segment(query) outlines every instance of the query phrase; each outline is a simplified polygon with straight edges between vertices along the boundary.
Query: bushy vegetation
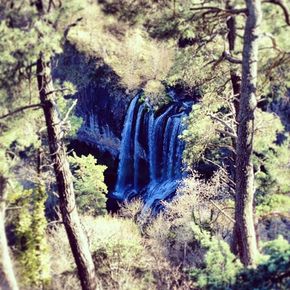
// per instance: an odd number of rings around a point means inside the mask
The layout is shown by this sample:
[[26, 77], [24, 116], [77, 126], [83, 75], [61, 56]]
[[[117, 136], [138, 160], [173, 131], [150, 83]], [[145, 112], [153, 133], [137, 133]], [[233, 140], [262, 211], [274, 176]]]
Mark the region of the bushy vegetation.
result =
[[[262, 243], [261, 250], [263, 254], [260, 258], [256, 269], [245, 269], [230, 249], [231, 232], [228, 227], [231, 222], [232, 214], [230, 209], [223, 209], [223, 205], [229, 202], [230, 197], [220, 201], [218, 197], [224, 186], [219, 175], [206, 182], [195, 175], [188, 178], [180, 185], [179, 194], [172, 202], [164, 204], [165, 208], [154, 220], [142, 211], [142, 201], [138, 200], [126, 205], [116, 216], [106, 215], [102, 217], [83, 216], [82, 221], [88, 235], [99, 279], [99, 289], [240, 289], [246, 285], [250, 289], [287, 289], [289, 258], [289, 243], [280, 236], [275, 240]], [[64, 287], [68, 289], [75, 289], [77, 281], [72, 257], [67, 241], [59, 247], [58, 240], [66, 241], [64, 228], [60, 225], [55, 227], [48, 233], [49, 241], [55, 256], [52, 262], [54, 290]], [[67, 280], [64, 282], [64, 274]]]
[[[241, 32], [245, 30], [245, 21], [251, 13], [245, 13], [243, 1], [168, 1], [120, 0], [28, 1], [0, 0], [0, 227], [0, 287], [5, 289], [14, 271], [21, 289], [80, 289], [90, 278], [81, 276], [80, 269], [96, 272], [97, 289], [157, 289], [290, 289], [290, 244], [281, 235], [275, 240], [259, 242], [260, 257], [248, 267], [236, 251], [235, 228], [239, 211], [235, 189], [237, 181], [237, 152], [238, 128], [244, 120], [239, 114], [241, 91], [236, 92], [234, 86], [240, 87], [243, 57], [241, 53], [245, 40]], [[108, 189], [105, 183], [106, 166], [98, 164], [94, 155], [81, 156], [66, 151], [66, 145], [75, 137], [83, 121], [75, 115], [76, 91], [89, 85], [91, 80], [97, 81], [99, 76], [105, 69], [97, 71], [97, 66], [106, 64], [108, 70], [102, 80], [108, 86], [122, 86], [125, 98], [142, 90], [141, 101], [145, 101], [156, 110], [172, 101], [169, 91], [181, 93], [173, 101], [189, 99], [194, 103], [188, 117], [184, 119], [185, 129], [180, 137], [185, 143], [183, 158], [185, 171], [173, 200], [161, 202], [162, 211], [154, 214], [144, 207], [141, 199], [122, 204], [118, 212], [109, 215], [106, 206]], [[260, 26], [257, 83], [254, 87], [257, 102], [254, 106], [252, 133], [246, 149], [253, 146], [249, 158], [253, 163], [255, 185], [253, 203], [248, 213], [255, 218], [256, 225], [277, 216], [289, 226], [290, 190], [289, 112], [289, 24], [288, 8], [277, 1], [262, 1], [264, 20]], [[82, 54], [82, 71], [88, 70], [88, 74], [81, 74], [75, 64], [68, 66], [63, 51], [64, 47], [71, 47], [69, 59], [77, 52]], [[234, 48], [230, 43], [231, 32], [230, 21], [236, 20]], [[211, 169], [203, 175], [196, 172], [201, 167], [211, 165]], [[109, 142], [117, 151], [119, 145], [109, 138], [102, 143]], [[65, 73], [57, 71], [58, 60], [66, 69]], [[239, 242], [250, 237], [243, 232]], [[88, 268], [82, 265], [89, 259]], [[249, 215], [243, 215], [243, 223]], [[251, 199], [244, 196], [243, 202]], [[93, 138], [101, 137], [96, 133]]]
[[230, 284], [232, 284], [235, 282], [236, 276], [242, 268], [240, 261], [231, 253], [229, 245], [224, 241], [217, 238], [211, 237], [209, 233], [199, 227], [195, 224], [192, 224], [192, 228], [194, 235], [195, 239], [199, 242], [201, 248], [206, 251], [204, 258], [203, 265], [199, 268], [192, 270], [190, 274], [197, 282], [198, 286], [201, 288], [207, 288], [211, 289], [216, 288], [220, 285], [223, 285], [223, 288], [228, 288]]
[[106, 213], [106, 199], [107, 187], [104, 182], [104, 171], [106, 170], [106, 166], [102, 165], [97, 165], [96, 159], [91, 155], [78, 157], [74, 152], [72, 156], [68, 157], [71, 164], [74, 175], [74, 182], [76, 193], [76, 201], [80, 212], [94, 215], [98, 215]]
[[46, 237], [47, 221], [45, 215], [45, 202], [47, 198], [44, 186], [40, 185], [32, 190], [25, 190], [19, 194], [19, 198], [14, 203], [21, 207], [18, 217], [18, 221], [15, 230], [17, 242], [16, 244], [20, 275], [22, 284], [27, 287], [31, 286], [45, 287], [50, 281], [50, 251]]
[[245, 287], [247, 289], [288, 289], [290, 284], [289, 274], [290, 256], [290, 250], [289, 243], [280, 236], [275, 240], [264, 243], [262, 248], [265, 255], [264, 261], [259, 264], [256, 269], [247, 269], [242, 271], [237, 277], [237, 281], [233, 286], [232, 284], [232, 289], [241, 289], [241, 287]]

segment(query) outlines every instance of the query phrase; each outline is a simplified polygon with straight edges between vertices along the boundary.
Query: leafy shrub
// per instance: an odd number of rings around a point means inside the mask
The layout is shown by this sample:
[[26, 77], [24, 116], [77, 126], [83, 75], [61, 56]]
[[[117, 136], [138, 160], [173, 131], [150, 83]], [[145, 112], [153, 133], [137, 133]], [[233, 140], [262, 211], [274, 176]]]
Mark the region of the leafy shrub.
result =
[[89, 214], [98, 215], [106, 213], [106, 199], [107, 187], [104, 181], [104, 171], [106, 170], [106, 166], [97, 164], [97, 160], [91, 155], [78, 157], [74, 152], [69, 158], [73, 170], [74, 178], [74, 182], [76, 194], [76, 201], [79, 210], [83, 213]]
[[[165, 289], [185, 290], [190, 289], [190, 282], [180, 268], [172, 265], [168, 259], [161, 254], [160, 248], [153, 247], [149, 240], [141, 235], [138, 226], [131, 220], [107, 215], [95, 217], [89, 216], [82, 217], [82, 221], [90, 242], [90, 248], [95, 264], [98, 278], [100, 282], [99, 289], [116, 289], [120, 290], [131, 289], [137, 290], [150, 289], [154, 290]], [[52, 284], [53, 289], [76, 289], [80, 288], [79, 282], [76, 278], [76, 269], [64, 228], [61, 224], [50, 231], [49, 238], [49, 242], [53, 250], [54, 256], [52, 260], [52, 268], [54, 273]]]
[[209, 289], [218, 288], [222, 284], [224, 289], [228, 288], [229, 285], [235, 282], [236, 276], [242, 267], [240, 262], [231, 252], [228, 244], [222, 240], [215, 237], [211, 237], [210, 233], [203, 230], [198, 226], [192, 222], [192, 228], [195, 238], [198, 242], [202, 248], [206, 250], [204, 257], [204, 263], [203, 267], [194, 269], [190, 271], [190, 275], [197, 281], [198, 286], [204, 289]]
[[[173, 266], [182, 265], [183, 268], [191, 268], [203, 265], [203, 258], [205, 250], [201, 247], [192, 230], [192, 223], [193, 221], [203, 229], [208, 231], [213, 235], [225, 237], [229, 236], [233, 224], [229, 219], [232, 214], [227, 205], [228, 199], [223, 200], [218, 198], [220, 193], [226, 190], [223, 186], [220, 175], [218, 174], [207, 182], [201, 179], [196, 175], [190, 176], [182, 181], [178, 189], [176, 197], [170, 202], [164, 204], [165, 208], [156, 219], [152, 221], [145, 231], [151, 245], [151, 248], [155, 249], [170, 261]], [[216, 206], [217, 204], [223, 213], [218, 210]], [[225, 217], [224, 213], [228, 214]]]
[[152, 272], [148, 264], [151, 264], [151, 259], [143, 244], [141, 235], [137, 226], [133, 221], [105, 216], [106, 217], [96, 219], [93, 221], [90, 217], [86, 217], [85, 225], [90, 225], [87, 229], [89, 237], [91, 237], [91, 245], [97, 270], [97, 275], [101, 276], [104, 288], [109, 289], [147, 289], [151, 284], [153, 280]]
[[272, 241], [266, 242], [263, 246], [263, 250], [266, 255], [266, 260], [260, 263], [256, 269], [245, 269], [239, 274], [237, 278], [237, 282], [231, 286], [231, 289], [257, 289], [261, 290], [284, 289], [289, 289], [290, 285], [290, 244], [280, 236], [278, 239]]
[[[257, 169], [257, 173], [255, 174], [257, 187], [258, 187], [257, 196], [262, 196], [268, 194], [284, 194], [290, 191], [289, 181], [290, 177], [290, 169], [289, 165], [290, 159], [290, 138], [286, 134], [287, 139], [285, 139], [283, 143], [279, 145], [275, 144], [276, 137], [271, 143], [265, 141], [266, 136], [271, 135], [270, 130], [266, 131], [265, 130], [260, 134], [264, 136], [263, 138], [258, 135], [258, 142], [264, 144], [260, 146], [260, 151], [258, 151], [259, 155], [254, 157], [254, 161], [255, 167], [261, 166], [263, 170]], [[272, 124], [266, 127], [272, 127]]]
[[268, 214], [274, 212], [286, 213], [290, 211], [290, 197], [286, 195], [280, 194], [274, 194], [272, 195], [266, 195], [263, 199], [261, 203], [256, 207], [256, 214], [259, 216], [267, 215]]
[[47, 222], [45, 216], [45, 209], [44, 204], [47, 197], [43, 186], [39, 186], [33, 190], [24, 190], [21, 196], [21, 200], [17, 202], [21, 207], [16, 227], [17, 249], [19, 251], [18, 258], [20, 269], [20, 279], [24, 285], [42, 286], [49, 283], [51, 277], [50, 274], [50, 264], [49, 247], [47, 241], [45, 231], [46, 233]]

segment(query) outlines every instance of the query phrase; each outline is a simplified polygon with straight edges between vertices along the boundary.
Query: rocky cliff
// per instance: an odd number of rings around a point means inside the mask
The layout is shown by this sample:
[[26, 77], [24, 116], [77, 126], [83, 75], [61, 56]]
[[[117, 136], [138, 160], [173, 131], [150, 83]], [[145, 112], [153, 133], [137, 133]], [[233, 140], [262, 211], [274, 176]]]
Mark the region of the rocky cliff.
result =
[[132, 97], [120, 83], [120, 79], [109, 66], [106, 65], [101, 59], [88, 57], [77, 51], [72, 45], [67, 44], [62, 55], [56, 59], [55, 64], [54, 77], [62, 80], [66, 79], [73, 83], [77, 88], [77, 92], [74, 97], [78, 99], [76, 114], [83, 118], [83, 124], [78, 133], [77, 138], [78, 140], [94, 147], [103, 152], [109, 152], [113, 158], [117, 158], [119, 150], [122, 129], [127, 107]]

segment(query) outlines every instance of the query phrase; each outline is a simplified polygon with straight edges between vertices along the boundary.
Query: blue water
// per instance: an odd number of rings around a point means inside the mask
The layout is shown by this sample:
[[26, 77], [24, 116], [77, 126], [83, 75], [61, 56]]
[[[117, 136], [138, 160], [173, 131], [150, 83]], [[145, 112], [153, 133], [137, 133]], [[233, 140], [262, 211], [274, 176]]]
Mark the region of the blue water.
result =
[[144, 208], [157, 208], [161, 205], [160, 201], [165, 200], [174, 195], [179, 182], [183, 175], [183, 171], [182, 156], [184, 148], [184, 143], [179, 137], [184, 127], [183, 120], [189, 112], [193, 102], [173, 102], [161, 112], [154, 113], [150, 106], [144, 103], [140, 104], [137, 95], [131, 102], [127, 111], [123, 129], [119, 158], [118, 175], [115, 190], [111, 195], [120, 201], [130, 200], [133, 197], [138, 196], [144, 200]]

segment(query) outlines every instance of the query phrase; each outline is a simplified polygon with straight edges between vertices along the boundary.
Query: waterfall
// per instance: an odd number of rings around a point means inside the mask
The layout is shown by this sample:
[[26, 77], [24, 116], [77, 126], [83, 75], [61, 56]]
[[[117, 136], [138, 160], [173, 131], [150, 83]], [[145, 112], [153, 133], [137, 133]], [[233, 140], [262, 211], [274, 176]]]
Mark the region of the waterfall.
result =
[[155, 162], [156, 158], [155, 157], [156, 152], [155, 149], [156, 145], [155, 147], [156, 141], [155, 143], [154, 124], [154, 113], [152, 112], [151, 111], [149, 119], [148, 132], [149, 159], [149, 163], [150, 179], [151, 182], [156, 179], [156, 175], [155, 166], [156, 168]]
[[127, 112], [124, 124], [124, 126], [122, 134], [122, 138], [119, 157], [120, 162], [119, 160], [118, 174], [116, 188], [115, 193], [118, 194], [122, 194], [125, 188], [127, 175], [128, 171], [126, 169], [131, 166], [130, 165], [130, 161], [131, 137], [132, 133], [133, 125], [134, 110], [137, 103], [138, 99], [139, 98], [135, 97], [130, 104], [130, 105]]
[[138, 189], [138, 185], [139, 169], [139, 160], [140, 156], [141, 148], [139, 141], [139, 135], [140, 131], [141, 119], [143, 111], [144, 105], [141, 105], [139, 108], [137, 118], [135, 130], [134, 145], [134, 188]]
[[161, 205], [159, 201], [172, 197], [175, 192], [182, 175], [182, 155], [184, 147], [184, 143], [179, 137], [183, 129], [183, 124], [182, 120], [188, 113], [192, 103], [188, 104], [180, 102], [174, 102], [161, 112], [154, 112], [146, 103], [140, 104], [138, 95], [131, 101], [126, 115], [123, 129], [119, 159], [118, 175], [115, 190], [111, 195], [121, 201], [127, 200], [137, 195], [143, 199], [145, 205], [144, 208], [157, 208]]
[[174, 178], [173, 165], [175, 161], [176, 163], [176, 157], [174, 153], [175, 153], [176, 149], [176, 144], [178, 140], [178, 131], [180, 124], [180, 118], [175, 117], [174, 119], [173, 117], [173, 125], [171, 131], [171, 136], [169, 145], [168, 156], [166, 160], [165, 158], [165, 162], [167, 162], [166, 172], [166, 176], [164, 176], [164, 178], [171, 179], [173, 176]]
[[167, 110], [156, 119], [154, 125], [154, 130], [152, 136], [152, 137], [154, 141], [153, 145], [154, 145], [152, 149], [153, 153], [152, 159], [149, 159], [150, 164], [152, 163], [153, 170], [154, 172], [154, 176], [152, 180], [153, 182], [161, 178], [161, 172], [162, 168], [159, 167], [161, 166], [156, 166], [156, 164], [161, 164], [163, 159], [162, 160], [163, 150], [159, 153], [159, 148], [163, 147], [163, 141], [164, 137], [163, 134], [163, 130], [169, 116], [173, 111], [173, 107], [170, 106]]
[[[176, 153], [177, 159], [175, 163], [174, 169], [174, 175], [178, 177], [179, 179], [181, 176], [180, 168], [182, 165], [182, 154], [185, 146], [184, 142], [178, 142], [176, 148]], [[178, 136], [181, 135], [183, 128], [182, 124], [179, 124], [178, 135]], [[183, 114], [185, 114], [184, 112]]]
[[162, 178], [163, 180], [166, 179], [167, 175], [168, 163], [169, 161], [167, 157], [170, 157], [168, 156], [169, 150], [169, 144], [173, 139], [171, 134], [172, 130], [172, 118], [170, 117], [167, 121], [165, 129], [165, 132], [163, 140], [163, 152], [162, 166], [163, 164], [162, 171]]

